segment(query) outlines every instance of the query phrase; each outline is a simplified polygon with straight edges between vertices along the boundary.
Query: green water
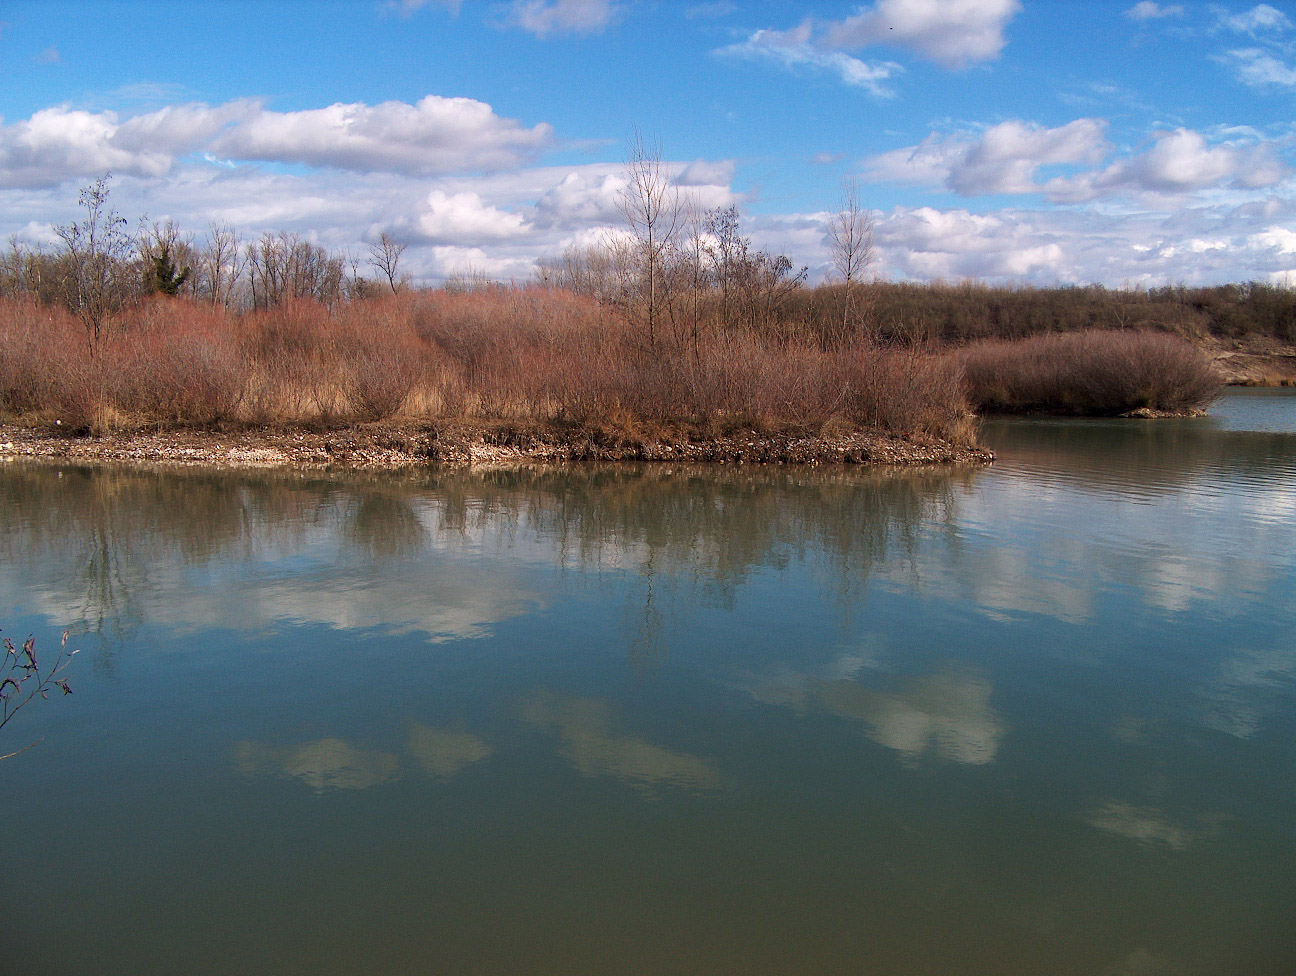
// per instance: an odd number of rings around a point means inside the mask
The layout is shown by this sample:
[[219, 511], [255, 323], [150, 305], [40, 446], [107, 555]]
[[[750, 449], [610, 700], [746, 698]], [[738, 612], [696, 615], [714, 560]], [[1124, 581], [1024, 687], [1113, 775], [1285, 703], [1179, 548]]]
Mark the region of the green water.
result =
[[71, 697], [35, 703], [0, 733], [0, 753], [44, 741], [0, 766], [7, 840], [0, 872], [0, 972], [19, 974], [720, 974], [1292, 974], [1296, 959], [1296, 397], [1267, 391], [1230, 395], [1203, 421], [996, 421], [984, 433], [1001, 458], [991, 469], [872, 472], [833, 468], [610, 468], [339, 477], [0, 466], [0, 627], [53, 648], [64, 626], [78, 648]]

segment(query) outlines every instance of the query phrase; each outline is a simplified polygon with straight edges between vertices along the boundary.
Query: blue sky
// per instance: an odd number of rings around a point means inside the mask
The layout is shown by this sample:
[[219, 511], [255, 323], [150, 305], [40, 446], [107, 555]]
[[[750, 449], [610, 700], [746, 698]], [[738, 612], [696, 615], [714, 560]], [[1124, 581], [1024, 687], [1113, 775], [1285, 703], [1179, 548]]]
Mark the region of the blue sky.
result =
[[1150, 285], [1258, 279], [1296, 285], [1296, 4], [1061, 0], [876, 0], [870, 3], [744, 3], [679, 0], [298, 0], [177, 2], [0, 0], [0, 233], [50, 245], [53, 225], [74, 218], [77, 188], [111, 171], [113, 204], [127, 217], [173, 218], [200, 242], [213, 221], [234, 226], [245, 239], [284, 229], [359, 255], [384, 230], [408, 242], [405, 265], [424, 282], [468, 269], [515, 281], [528, 277], [537, 257], [600, 240], [619, 225], [616, 202], [629, 138], [636, 129], [659, 148], [683, 191], [704, 208], [738, 204], [753, 240], [822, 275], [828, 267], [826, 224], [849, 177], [875, 218], [876, 274], [891, 279]]

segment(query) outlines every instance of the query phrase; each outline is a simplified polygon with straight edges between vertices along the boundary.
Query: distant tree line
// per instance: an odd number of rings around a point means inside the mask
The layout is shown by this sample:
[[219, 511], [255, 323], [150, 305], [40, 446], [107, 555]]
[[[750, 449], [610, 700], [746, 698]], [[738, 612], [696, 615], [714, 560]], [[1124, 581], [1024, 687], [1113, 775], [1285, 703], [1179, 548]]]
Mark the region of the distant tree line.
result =
[[231, 225], [213, 222], [202, 240], [181, 230], [173, 221], [153, 222], [141, 219], [135, 232], [111, 204], [108, 175], [79, 191], [80, 220], [54, 227], [60, 243], [51, 249], [11, 237], [0, 257], [0, 297], [34, 296], [44, 303], [63, 305], [83, 322], [92, 349], [98, 343], [107, 324], [133, 303], [150, 295], [179, 296], [235, 311], [266, 309], [291, 299], [310, 299], [331, 308], [343, 302], [405, 288], [409, 281], [399, 268], [405, 245], [384, 232], [362, 260], [381, 276], [367, 279], [360, 274], [361, 257], [334, 253], [291, 232], [266, 233], [247, 241]]

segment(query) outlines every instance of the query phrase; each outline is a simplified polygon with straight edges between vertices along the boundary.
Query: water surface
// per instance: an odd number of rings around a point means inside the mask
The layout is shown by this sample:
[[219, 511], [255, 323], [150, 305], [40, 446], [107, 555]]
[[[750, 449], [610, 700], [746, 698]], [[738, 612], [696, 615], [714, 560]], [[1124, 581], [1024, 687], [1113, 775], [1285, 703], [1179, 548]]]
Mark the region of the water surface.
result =
[[340, 477], [8, 465], [0, 470], [0, 626], [52, 647], [66, 625], [78, 647], [71, 698], [36, 703], [0, 733], [6, 752], [43, 736], [40, 746], [0, 765], [9, 838], [0, 897], [5, 966], [23, 974], [821, 973], [932, 974], [1282, 974], [1296, 964], [1296, 614], [1296, 397], [1232, 394], [1203, 421], [997, 421], [984, 434], [1001, 459], [991, 468], [905, 472], [664, 466]]

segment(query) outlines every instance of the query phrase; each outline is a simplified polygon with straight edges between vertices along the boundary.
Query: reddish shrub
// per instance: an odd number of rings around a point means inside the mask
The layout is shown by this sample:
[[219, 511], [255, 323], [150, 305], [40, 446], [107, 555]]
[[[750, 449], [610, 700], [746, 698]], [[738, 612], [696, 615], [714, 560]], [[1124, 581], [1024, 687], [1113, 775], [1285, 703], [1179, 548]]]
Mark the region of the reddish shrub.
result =
[[1142, 408], [1164, 411], [1186, 411], [1205, 407], [1219, 394], [1221, 380], [1207, 356], [1182, 338], [1160, 333], [1099, 331], [1040, 336], [1014, 342], [989, 342], [972, 345], [954, 355], [964, 367], [969, 398], [981, 410], [1010, 412], [1035, 411], [1115, 415]]

